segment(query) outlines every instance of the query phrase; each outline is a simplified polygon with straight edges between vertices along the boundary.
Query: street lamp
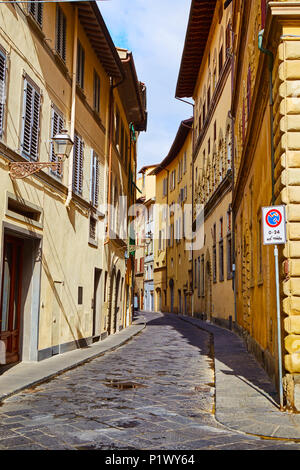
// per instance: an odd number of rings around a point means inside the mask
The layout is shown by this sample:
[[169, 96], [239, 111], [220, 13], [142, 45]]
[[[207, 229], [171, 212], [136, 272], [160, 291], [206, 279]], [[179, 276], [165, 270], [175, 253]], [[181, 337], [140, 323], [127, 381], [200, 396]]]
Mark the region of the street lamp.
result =
[[65, 159], [69, 157], [71, 150], [73, 146], [73, 142], [69, 135], [67, 130], [63, 129], [57, 134], [52, 138], [53, 148], [54, 152], [57, 157], [57, 161], [53, 162], [14, 162], [10, 163], [10, 175], [12, 179], [23, 178], [27, 177], [45, 168], [50, 168], [54, 171], [58, 170], [59, 166]]

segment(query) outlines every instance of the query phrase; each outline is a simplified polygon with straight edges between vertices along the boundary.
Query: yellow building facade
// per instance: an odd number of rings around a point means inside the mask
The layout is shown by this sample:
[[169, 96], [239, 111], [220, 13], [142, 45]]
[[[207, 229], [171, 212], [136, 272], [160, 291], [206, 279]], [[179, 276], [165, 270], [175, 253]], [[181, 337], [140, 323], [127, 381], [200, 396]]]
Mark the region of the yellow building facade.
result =
[[154, 239], [154, 293], [156, 310], [174, 313], [191, 314], [192, 254], [190, 247], [190, 229], [192, 225], [192, 141], [193, 117], [181, 122], [176, 136], [167, 157], [153, 170], [152, 174], [156, 175], [156, 195]]
[[[280, 297], [284, 384], [286, 401], [289, 408], [300, 409], [299, 394], [299, 295], [299, 192], [299, 123], [300, 3], [287, 1], [275, 2], [251, 1], [242, 2], [236, 0], [233, 4], [233, 27], [235, 34], [235, 68], [233, 88], [232, 113], [235, 121], [234, 130], [234, 179], [233, 208], [235, 223], [236, 290], [237, 320], [246, 338], [250, 349], [255, 352], [260, 361], [278, 384], [279, 380], [275, 284], [274, 246], [263, 246], [262, 233], [262, 207], [274, 204], [285, 206], [287, 218], [287, 244], [279, 245], [280, 271]], [[274, 165], [272, 161], [272, 147], [274, 151]]]
[[[11, 363], [22, 360], [40, 360], [96, 341], [127, 326], [131, 320], [133, 258], [126, 256], [127, 238], [123, 234], [120, 219], [119, 195], [127, 195], [129, 203], [135, 200], [136, 142], [139, 131], [146, 129], [145, 86], [137, 81], [132, 55], [127, 51], [115, 49], [96, 2], [74, 3], [21, 3], [3, 4], [0, 14], [0, 91], [1, 95], [0, 122], [1, 198], [1, 317], [0, 340], [6, 351], [5, 363]], [[46, 167], [33, 174], [40, 164], [57, 163], [57, 157], [53, 152], [52, 138], [63, 129], [67, 129], [74, 143], [69, 159], [51, 168]], [[132, 88], [135, 92], [132, 104]]]
[[176, 98], [192, 98], [194, 105], [193, 168], [193, 196], [194, 230], [196, 229], [196, 220], [202, 212], [202, 221], [204, 225], [202, 232], [202, 240], [194, 244], [192, 255], [193, 259], [193, 315], [230, 326], [234, 315], [234, 299], [232, 285], [232, 220], [231, 205], [232, 184], [231, 143], [232, 137], [230, 112], [231, 104], [231, 59], [230, 55], [231, 41], [231, 20], [232, 10], [231, 6], [224, 11], [222, 1], [211, 2], [209, 7], [198, 1], [192, 1], [185, 42], [176, 90]]

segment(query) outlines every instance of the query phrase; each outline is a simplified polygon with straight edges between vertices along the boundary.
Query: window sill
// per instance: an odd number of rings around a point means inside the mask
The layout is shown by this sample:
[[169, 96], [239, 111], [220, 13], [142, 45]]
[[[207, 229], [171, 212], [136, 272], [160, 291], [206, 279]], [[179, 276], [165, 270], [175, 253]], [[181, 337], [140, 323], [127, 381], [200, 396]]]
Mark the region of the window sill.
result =
[[28, 22], [30, 26], [39, 37], [42, 41], [43, 40], [45, 39], [45, 35], [42, 30], [42, 28], [38, 22], [35, 19], [30, 12], [28, 12], [26, 13]]
[[69, 75], [68, 69], [65, 62], [60, 55], [56, 50], [53, 50], [54, 58], [57, 65], [60, 69], [62, 73], [70, 79], [72, 78]]

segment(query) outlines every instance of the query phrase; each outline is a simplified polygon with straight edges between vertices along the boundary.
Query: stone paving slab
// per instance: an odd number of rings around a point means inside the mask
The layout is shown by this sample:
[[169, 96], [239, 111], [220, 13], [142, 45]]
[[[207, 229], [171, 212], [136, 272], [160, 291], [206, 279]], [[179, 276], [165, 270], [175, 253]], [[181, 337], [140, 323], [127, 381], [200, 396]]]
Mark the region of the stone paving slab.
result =
[[69, 370], [82, 364], [89, 360], [95, 358], [115, 349], [124, 344], [139, 333], [145, 328], [146, 324], [139, 316], [139, 320], [135, 322], [130, 326], [116, 334], [108, 336], [107, 338], [82, 349], [78, 349], [62, 354], [57, 355], [39, 362], [22, 362], [4, 371], [0, 376], [0, 402], [10, 396], [30, 387], [34, 386], [50, 379], [65, 371]]
[[214, 349], [216, 400], [215, 416], [218, 422], [229, 428], [258, 436], [271, 437], [281, 439], [291, 439], [300, 440], [300, 414], [295, 414], [280, 411], [278, 395], [276, 389], [265, 371], [255, 359], [247, 350], [244, 342], [237, 334], [213, 324], [195, 318], [179, 315], [179, 318], [203, 330], [207, 331], [213, 335]]

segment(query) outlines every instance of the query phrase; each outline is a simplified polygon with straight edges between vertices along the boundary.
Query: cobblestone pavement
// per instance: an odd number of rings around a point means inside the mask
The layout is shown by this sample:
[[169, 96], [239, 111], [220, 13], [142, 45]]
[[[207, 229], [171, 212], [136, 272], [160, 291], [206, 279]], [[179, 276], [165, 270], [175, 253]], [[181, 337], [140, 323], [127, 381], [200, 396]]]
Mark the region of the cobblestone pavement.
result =
[[[115, 351], [106, 354], [39, 386], [24, 391], [5, 400], [0, 407], [0, 449], [121, 449], [165, 449], [180, 450], [213, 449], [241, 449], [245, 450], [284, 449], [289, 450], [300, 449], [300, 443], [263, 439], [231, 431], [216, 422], [214, 415], [214, 379], [213, 362], [210, 356], [210, 337], [208, 333], [200, 330], [172, 315], [146, 314], [147, 328], [132, 340]], [[232, 403], [232, 413], [239, 413]]]

